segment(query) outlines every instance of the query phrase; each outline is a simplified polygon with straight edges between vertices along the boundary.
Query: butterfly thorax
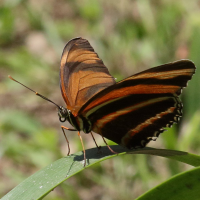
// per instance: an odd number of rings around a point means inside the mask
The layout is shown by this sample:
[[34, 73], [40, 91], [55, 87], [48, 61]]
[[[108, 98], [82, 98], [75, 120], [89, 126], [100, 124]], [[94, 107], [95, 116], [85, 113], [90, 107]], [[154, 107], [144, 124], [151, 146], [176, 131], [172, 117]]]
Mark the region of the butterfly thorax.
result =
[[91, 132], [92, 127], [90, 121], [85, 118], [81, 116], [80, 116], [76, 118], [78, 122], [78, 123], [81, 131], [82, 129], [84, 133], [88, 133]]

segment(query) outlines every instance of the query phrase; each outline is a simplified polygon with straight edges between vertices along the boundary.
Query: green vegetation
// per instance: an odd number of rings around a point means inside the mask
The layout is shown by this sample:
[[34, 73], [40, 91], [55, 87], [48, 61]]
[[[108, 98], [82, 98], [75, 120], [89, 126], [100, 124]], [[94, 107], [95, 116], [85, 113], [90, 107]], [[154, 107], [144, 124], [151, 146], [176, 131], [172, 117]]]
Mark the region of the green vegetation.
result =
[[[0, 103], [1, 110], [0, 115], [0, 198], [28, 177], [61, 158], [67, 156], [67, 145], [61, 130], [56, 108], [7, 78], [8, 74], [60, 105], [64, 105], [59, 86], [59, 62], [62, 51], [66, 42], [71, 39], [79, 36], [88, 39], [113, 76], [119, 80], [144, 69], [180, 59], [188, 58], [195, 63], [197, 70], [192, 80], [182, 94], [182, 98], [184, 105], [184, 114], [180, 123], [162, 134], [156, 142], [152, 142], [148, 145], [157, 148], [179, 150], [196, 154], [200, 153], [200, 79], [200, 55], [200, 13], [199, 2], [195, 0], [191, 2], [185, 0], [179, 1], [146, 1], [142, 0], [126, 1], [107, 1], [103, 0], [97, 1], [88, 0], [76, 1], [52, 1], [2, 0], [0, 4]], [[65, 181], [47, 195], [44, 199], [49, 200], [74, 199], [114, 199], [119, 200], [134, 199], [180, 172], [186, 172], [185, 178], [198, 175], [198, 167], [190, 171], [191, 166], [172, 160], [148, 155], [124, 155], [109, 159], [86, 169]], [[71, 153], [75, 153], [83, 149], [75, 131], [66, 133], [70, 142]], [[96, 146], [90, 135], [82, 134], [86, 149]], [[95, 135], [98, 144], [104, 146], [102, 139]], [[107, 141], [110, 145], [114, 143]], [[168, 187], [163, 184], [163, 188]]]

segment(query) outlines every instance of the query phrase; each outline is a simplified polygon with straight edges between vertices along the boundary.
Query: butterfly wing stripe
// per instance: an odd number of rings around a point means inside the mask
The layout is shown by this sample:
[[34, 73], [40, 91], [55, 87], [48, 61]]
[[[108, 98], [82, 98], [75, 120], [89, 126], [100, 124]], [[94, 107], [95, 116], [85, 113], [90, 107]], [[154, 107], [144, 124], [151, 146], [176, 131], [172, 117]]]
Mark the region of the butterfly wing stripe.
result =
[[[171, 113], [173, 113], [176, 108], [174, 107], [170, 107], [167, 111], [160, 113], [155, 116], [148, 119], [144, 122], [138, 125], [134, 128], [129, 131], [122, 137], [121, 144], [123, 146], [127, 146], [129, 142], [130, 142], [134, 135], [135, 135], [142, 131], [146, 128], [150, 126], [149, 125], [154, 123], [159, 119]], [[157, 137], [157, 136], [153, 134], [153, 137]], [[157, 132], [156, 130], [155, 133]]]
[[105, 124], [113, 120], [118, 117], [128, 113], [130, 112], [134, 112], [136, 110], [149, 105], [163, 101], [174, 97], [161, 97], [159, 98], [153, 99], [143, 102], [137, 104], [129, 107], [127, 107], [122, 110], [118, 110], [109, 114], [105, 116], [104, 116], [96, 121], [97, 124], [100, 129], [104, 127], [102, 126], [105, 126]]
[[141, 131], [133, 136], [129, 141], [127, 140], [125, 144], [124, 142], [124, 146], [126, 143], [126, 147], [130, 148], [135, 147], [144, 147], [150, 140], [154, 140], [155, 141], [161, 132], [166, 131], [162, 128], [165, 127], [170, 127], [175, 123], [179, 121], [174, 121], [175, 112], [174, 110], [174, 113], [167, 113], [167, 112], [161, 117], [163, 118], [156, 118], [152, 124], [150, 124], [142, 129], [141, 130]]
[[88, 110], [88, 113], [87, 111], [85, 117], [88, 118], [88, 116], [92, 114], [93, 113], [94, 113], [101, 108], [112, 103], [116, 101], [120, 101], [118, 100], [125, 98], [123, 97], [118, 97], [120, 98], [116, 98], [106, 102], [99, 105], [97, 104], [98, 105], [92, 108], [93, 109]]
[[[179, 86], [171, 85], [162, 85], [164, 84], [156, 85], [145, 85], [139, 84], [141, 85], [136, 85], [132, 86], [122, 87], [118, 89], [112, 90], [111, 91], [100, 98], [96, 98], [96, 100], [91, 103], [84, 109], [84, 113], [82, 113], [83, 115], [87, 116], [91, 113], [96, 111], [97, 109], [118, 100], [127, 96], [141, 94], [159, 94], [176, 93], [180, 88]], [[129, 85], [130, 85], [130, 83], [126, 84]], [[135, 95], [133, 98], [134, 99]]]
[[[79, 87], [79, 91], [83, 89], [88, 88], [92, 86], [102, 84], [102, 85], [106, 85], [106, 80], [105, 83], [101, 83], [103, 82], [102, 80], [109, 78], [111, 77], [109, 77], [104, 75], [104, 73], [100, 73], [97, 75], [94, 73], [89, 73], [91, 74], [87, 74], [85, 77], [87, 76], [88, 80], [91, 80], [87, 82], [89, 83], [85, 83], [85, 81], [80, 78]], [[100, 78], [102, 79], [99, 79]]]
[[148, 69], [144, 71], [138, 73], [134, 75], [136, 75], [136, 76], [144, 73], [151, 72], [157, 73], [158, 72], [166, 72], [179, 70], [190, 69], [194, 70], [195, 68], [195, 66], [193, 62], [189, 60], [183, 60], [185, 59], [181, 60], [165, 64], [155, 67]]
[[145, 78], [149, 78], [166, 79], [170, 79], [175, 78], [181, 75], [185, 76], [189, 76], [189, 77], [194, 73], [194, 69], [182, 69], [178, 70], [173, 70], [167, 71], [167, 74], [166, 71], [162, 72], [164, 71], [158, 72], [148, 72], [136, 75], [137, 76], [133, 75], [133, 76], [126, 79], [127, 80], [138, 79]]
[[130, 107], [134, 105], [137, 105], [141, 103], [150, 101], [153, 99], [166, 97], [170, 98], [171, 97], [175, 97], [171, 94], [164, 94], [160, 93], [162, 94], [135, 94], [123, 97], [117, 98], [105, 103], [95, 107], [87, 112], [85, 117], [88, 118], [92, 118], [95, 120], [96, 120], [116, 111], [125, 109], [126, 107]]
[[60, 74], [60, 85], [61, 91], [63, 98], [68, 106], [69, 104], [70, 106], [70, 101], [66, 91], [65, 87], [67, 84], [67, 82], [69, 78], [69, 67], [66, 67], [67, 60], [69, 53], [70, 50], [75, 43], [77, 39], [78, 39], [80, 38], [75, 38], [71, 40], [65, 45], [65, 46], [63, 50], [62, 56], [61, 57]]

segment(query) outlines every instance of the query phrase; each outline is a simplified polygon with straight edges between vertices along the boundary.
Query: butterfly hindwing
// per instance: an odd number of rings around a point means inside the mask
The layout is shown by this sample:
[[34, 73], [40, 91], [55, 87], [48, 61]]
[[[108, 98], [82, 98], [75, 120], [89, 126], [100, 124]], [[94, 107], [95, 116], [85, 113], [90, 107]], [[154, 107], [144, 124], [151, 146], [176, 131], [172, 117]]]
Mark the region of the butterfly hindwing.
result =
[[188, 80], [190, 80], [195, 71], [195, 66], [191, 61], [185, 60], [175, 62], [152, 68], [127, 78], [113, 85], [112, 85], [98, 93], [86, 102], [79, 111], [78, 115], [87, 120], [92, 126], [93, 131], [117, 143], [129, 148], [145, 146], [147, 142], [157, 137], [163, 131], [163, 127], [167, 127], [178, 121], [182, 114], [182, 104], [178, 96], [181, 92], [182, 88], [186, 87]]

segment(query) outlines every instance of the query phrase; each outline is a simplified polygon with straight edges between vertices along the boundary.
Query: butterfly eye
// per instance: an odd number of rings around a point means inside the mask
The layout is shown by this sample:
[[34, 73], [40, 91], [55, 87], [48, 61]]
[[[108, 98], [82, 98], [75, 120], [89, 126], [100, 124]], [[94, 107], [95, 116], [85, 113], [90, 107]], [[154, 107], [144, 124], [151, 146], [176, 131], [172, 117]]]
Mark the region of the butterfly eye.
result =
[[58, 112], [58, 114], [60, 122], [65, 122], [69, 116], [69, 113], [67, 109], [61, 106], [60, 105]]

